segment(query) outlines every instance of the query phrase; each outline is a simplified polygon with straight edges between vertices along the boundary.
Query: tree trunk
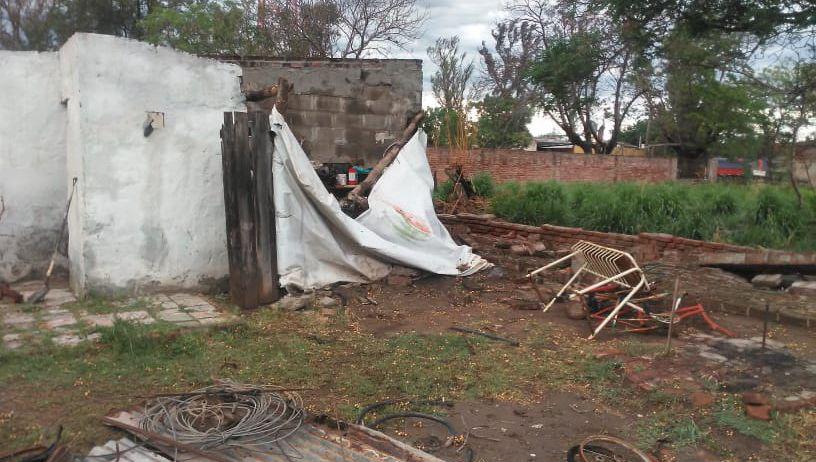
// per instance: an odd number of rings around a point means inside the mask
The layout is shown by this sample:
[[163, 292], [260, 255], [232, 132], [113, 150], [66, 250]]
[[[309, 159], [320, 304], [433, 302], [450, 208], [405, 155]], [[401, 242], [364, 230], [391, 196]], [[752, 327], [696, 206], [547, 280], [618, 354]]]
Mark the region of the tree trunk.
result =
[[424, 111], [419, 111], [410, 121], [404, 130], [400, 139], [392, 144], [385, 152], [382, 159], [372, 169], [368, 176], [348, 194], [345, 205], [354, 205], [361, 212], [368, 208], [367, 194], [389, 165], [394, 161], [404, 145], [411, 139], [418, 129], [425, 116]]

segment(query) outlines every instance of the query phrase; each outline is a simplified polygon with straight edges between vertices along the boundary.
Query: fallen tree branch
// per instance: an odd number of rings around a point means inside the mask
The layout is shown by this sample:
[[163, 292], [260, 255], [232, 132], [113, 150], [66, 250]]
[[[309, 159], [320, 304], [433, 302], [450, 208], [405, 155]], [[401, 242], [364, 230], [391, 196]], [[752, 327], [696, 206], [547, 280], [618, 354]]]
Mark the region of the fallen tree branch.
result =
[[289, 84], [288, 80], [280, 76], [277, 86], [278, 90], [276, 96], [275, 107], [280, 114], [285, 115], [288, 104], [288, 98], [290, 90], [293, 88], [293, 84]]
[[412, 117], [399, 139], [390, 145], [386, 150], [382, 158], [363, 181], [348, 194], [345, 202], [354, 206], [361, 212], [368, 208], [367, 194], [376, 182], [382, 175], [387, 167], [395, 160], [404, 145], [414, 136], [425, 116], [425, 112], [421, 111]]
[[465, 327], [453, 326], [448, 329], [459, 332], [477, 335], [485, 337], [494, 340], [504, 342], [516, 347], [521, 344], [516, 340], [503, 337], [497, 335], [482, 331]]
[[260, 90], [244, 90], [243, 92], [247, 101], [258, 101], [277, 96], [278, 92], [278, 84], [274, 84], [264, 88]]

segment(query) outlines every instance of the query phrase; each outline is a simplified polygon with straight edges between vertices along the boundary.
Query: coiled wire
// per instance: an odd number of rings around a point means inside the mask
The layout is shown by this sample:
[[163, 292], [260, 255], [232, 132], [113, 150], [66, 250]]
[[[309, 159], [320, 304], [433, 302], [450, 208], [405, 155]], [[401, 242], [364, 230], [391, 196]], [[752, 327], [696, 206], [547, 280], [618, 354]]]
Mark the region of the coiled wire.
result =
[[302, 426], [304, 418], [303, 403], [298, 394], [269, 387], [241, 384], [230, 381], [223, 382], [188, 393], [158, 397], [147, 403], [139, 425], [142, 429], [153, 433], [170, 435], [175, 441], [207, 450], [241, 448], [255, 451], [272, 447], [293, 434]]

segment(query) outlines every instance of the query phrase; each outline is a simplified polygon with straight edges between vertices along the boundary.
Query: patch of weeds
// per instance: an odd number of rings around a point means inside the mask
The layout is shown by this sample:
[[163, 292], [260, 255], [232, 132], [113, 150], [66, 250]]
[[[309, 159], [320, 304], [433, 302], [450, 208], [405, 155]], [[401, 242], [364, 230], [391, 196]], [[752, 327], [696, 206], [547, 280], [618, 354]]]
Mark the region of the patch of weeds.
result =
[[755, 438], [766, 444], [770, 444], [776, 439], [778, 434], [777, 430], [772, 423], [762, 421], [750, 418], [746, 416], [741, 406], [734, 397], [729, 397], [721, 402], [720, 409], [713, 414], [714, 421], [718, 426], [734, 430], [746, 436]]
[[699, 381], [703, 388], [708, 391], [714, 393], [719, 392], [722, 388], [719, 382], [713, 378], [707, 377], [702, 377]]
[[646, 401], [651, 404], [666, 407], [670, 407], [679, 403], [680, 401], [679, 397], [675, 395], [658, 390], [653, 390], [647, 394]]
[[649, 450], [655, 447], [658, 441], [668, 441], [676, 448], [699, 445], [708, 439], [708, 432], [700, 428], [693, 418], [689, 416], [678, 418], [674, 412], [663, 411], [639, 422], [636, 432], [637, 438], [637, 444], [641, 449]]
[[630, 357], [650, 356], [654, 356], [664, 351], [665, 349], [665, 345], [656, 343], [651, 343], [635, 340], [628, 340], [620, 344], [620, 350]]
[[97, 295], [90, 295], [78, 301], [62, 305], [62, 307], [74, 312], [82, 311], [86, 311], [90, 314], [107, 314], [114, 313], [118, 311], [124, 311], [117, 303], [118, 299], [113, 299], [104, 297]]
[[162, 342], [162, 336], [167, 334], [174, 328], [159, 322], [154, 325], [148, 325], [116, 319], [111, 327], [100, 327], [98, 330], [101, 335], [100, 343], [112, 347], [113, 351], [118, 354], [126, 354], [132, 356], [144, 356], [154, 354]]
[[621, 361], [613, 360], [603, 360], [601, 361], [589, 359], [583, 364], [583, 378], [593, 384], [602, 384], [618, 377], [618, 373], [622, 365]]

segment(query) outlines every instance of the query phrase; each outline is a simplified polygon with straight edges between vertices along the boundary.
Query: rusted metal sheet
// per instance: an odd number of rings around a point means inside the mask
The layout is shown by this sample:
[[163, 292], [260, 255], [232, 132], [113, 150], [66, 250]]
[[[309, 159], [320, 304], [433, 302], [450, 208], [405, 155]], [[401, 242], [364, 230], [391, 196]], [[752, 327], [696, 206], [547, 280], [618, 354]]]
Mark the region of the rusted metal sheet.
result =
[[[357, 425], [348, 424], [341, 430], [313, 422], [305, 424], [295, 433], [278, 445], [255, 452], [214, 452], [215, 457], [244, 462], [288, 462], [294, 459], [319, 462], [443, 462], [442, 460], [388, 436], [381, 432]], [[151, 446], [158, 447], [168, 458], [190, 462], [212, 462], [209, 458], [184, 452], [151, 440]], [[121, 427], [138, 427], [139, 413], [124, 411], [104, 419], [108, 423], [119, 422]], [[132, 462], [161, 462], [162, 457], [154, 460], [140, 460]], [[142, 435], [134, 433], [141, 440]], [[172, 435], [162, 435], [168, 437]]]

